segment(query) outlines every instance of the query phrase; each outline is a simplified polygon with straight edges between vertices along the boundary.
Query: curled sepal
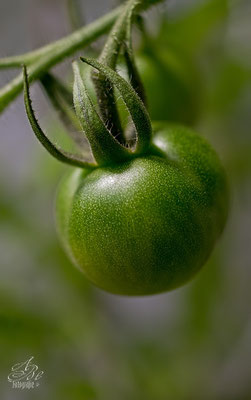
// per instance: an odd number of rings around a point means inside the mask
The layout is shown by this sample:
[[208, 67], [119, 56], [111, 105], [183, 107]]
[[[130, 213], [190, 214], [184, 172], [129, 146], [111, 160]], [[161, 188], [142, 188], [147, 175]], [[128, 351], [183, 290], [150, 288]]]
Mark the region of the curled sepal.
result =
[[86, 168], [96, 168], [96, 165], [91, 163], [85, 162], [80, 156], [66, 152], [55, 145], [50, 140], [44, 133], [39, 125], [34, 113], [32, 106], [31, 101], [29, 90], [29, 86], [27, 70], [25, 66], [23, 66], [24, 90], [24, 99], [26, 111], [29, 121], [33, 131], [40, 142], [49, 153], [53, 156], [60, 161], [77, 167]]
[[99, 116], [89, 96], [80, 72], [77, 62], [73, 62], [74, 77], [73, 96], [74, 104], [77, 116], [90, 144], [94, 158], [99, 165], [103, 165], [126, 160], [131, 157], [131, 152], [126, 148], [120, 144], [107, 128]]
[[129, 112], [137, 132], [137, 136], [134, 154], [138, 154], [143, 153], [148, 149], [150, 143], [152, 131], [151, 123], [149, 115], [142, 101], [139, 97], [136, 92], [130, 84], [116, 72], [109, 67], [104, 65], [93, 59], [80, 57], [82, 61], [90, 65], [96, 69], [100, 72], [116, 87], [120, 94]]

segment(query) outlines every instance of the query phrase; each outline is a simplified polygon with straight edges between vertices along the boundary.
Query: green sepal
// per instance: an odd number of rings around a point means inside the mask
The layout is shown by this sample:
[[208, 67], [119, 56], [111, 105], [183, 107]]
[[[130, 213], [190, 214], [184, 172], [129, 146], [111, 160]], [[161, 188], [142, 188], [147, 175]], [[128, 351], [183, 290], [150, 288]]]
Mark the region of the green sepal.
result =
[[98, 165], [102, 165], [121, 162], [126, 160], [131, 157], [131, 152], [126, 148], [120, 144], [107, 128], [99, 116], [89, 96], [80, 72], [77, 62], [73, 62], [74, 79], [73, 92], [73, 97], [76, 114], [90, 144], [93, 155]]
[[148, 113], [142, 101], [139, 97], [136, 92], [130, 84], [116, 72], [110, 68], [104, 65], [93, 59], [81, 57], [81, 60], [86, 63], [95, 68], [100, 72], [116, 87], [120, 94], [130, 114], [135, 127], [137, 133], [137, 137], [135, 147], [133, 153], [136, 154], [141, 154], [147, 151], [149, 147], [150, 142], [152, 133], [151, 121]]
[[26, 66], [23, 66], [24, 93], [24, 100], [26, 111], [31, 127], [37, 138], [46, 150], [55, 158], [62, 162], [78, 167], [91, 169], [92, 168], [96, 168], [96, 165], [88, 162], [85, 162], [80, 156], [66, 152], [55, 145], [50, 140], [41, 129], [35, 116], [31, 101], [29, 89], [29, 84], [27, 70]]

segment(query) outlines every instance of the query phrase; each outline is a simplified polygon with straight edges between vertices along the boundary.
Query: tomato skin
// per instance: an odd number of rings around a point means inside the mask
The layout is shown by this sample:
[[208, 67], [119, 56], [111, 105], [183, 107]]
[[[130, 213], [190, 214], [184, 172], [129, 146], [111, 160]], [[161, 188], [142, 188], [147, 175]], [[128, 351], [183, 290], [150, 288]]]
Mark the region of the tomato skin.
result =
[[98, 168], [90, 172], [82, 169], [72, 169], [62, 181], [57, 194], [56, 214], [58, 230], [65, 248], [72, 260], [94, 284], [109, 292], [126, 295], [144, 295], [158, 293], [173, 289], [187, 282], [201, 267], [206, 261], [225, 224], [228, 205], [228, 190], [224, 171], [214, 150], [200, 137], [187, 128], [162, 125], [157, 126], [157, 132], [153, 138], [153, 142], [164, 154], [160, 156], [151, 154], [139, 157], [122, 164]]

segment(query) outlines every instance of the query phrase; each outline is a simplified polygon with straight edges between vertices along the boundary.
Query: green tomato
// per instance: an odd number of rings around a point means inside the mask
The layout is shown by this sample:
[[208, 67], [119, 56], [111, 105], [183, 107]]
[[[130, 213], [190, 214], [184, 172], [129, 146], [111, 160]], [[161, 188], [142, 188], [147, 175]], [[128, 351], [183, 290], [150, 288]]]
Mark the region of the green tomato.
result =
[[199, 74], [194, 65], [183, 55], [176, 53], [170, 49], [165, 49], [152, 46], [140, 52], [136, 58], [137, 64], [145, 90], [150, 115], [153, 120], [160, 120], [191, 125], [195, 123], [199, 113], [200, 98], [199, 81]]
[[120, 164], [101, 167], [91, 171], [80, 169], [72, 169], [61, 183], [57, 194], [56, 209], [57, 226], [65, 248], [73, 262], [97, 286], [109, 292], [125, 295], [146, 295], [168, 291], [184, 284], [201, 268], [208, 258], [216, 241], [223, 229], [226, 220], [228, 208], [228, 190], [224, 170], [215, 152], [206, 141], [188, 128], [157, 124], [149, 153]]

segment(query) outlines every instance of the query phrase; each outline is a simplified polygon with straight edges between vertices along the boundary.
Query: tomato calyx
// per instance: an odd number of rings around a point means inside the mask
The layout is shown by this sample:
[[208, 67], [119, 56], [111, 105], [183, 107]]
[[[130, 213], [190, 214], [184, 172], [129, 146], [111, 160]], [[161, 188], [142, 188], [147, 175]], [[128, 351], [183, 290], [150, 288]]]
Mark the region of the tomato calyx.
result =
[[[50, 154], [60, 161], [82, 168], [92, 169], [101, 166], [121, 163], [149, 152], [152, 134], [151, 120], [145, 105], [144, 90], [134, 61], [131, 38], [132, 23], [136, 10], [140, 9], [142, 0], [129, 0], [125, 6], [124, 11], [118, 19], [110, 33], [99, 60], [80, 57], [81, 61], [95, 69], [94, 80], [98, 101], [99, 109], [98, 113], [84, 82], [77, 61], [73, 63], [74, 82], [73, 89], [73, 102], [69, 101], [69, 93], [65, 93], [65, 89], [49, 74], [41, 79], [42, 84], [53, 103], [64, 113], [65, 108], [56, 98], [57, 92], [67, 98], [66, 104], [71, 108], [74, 104], [76, 118], [71, 112], [67, 113], [74, 125], [78, 124], [88, 140], [95, 163], [88, 162], [84, 157], [69, 153], [58, 147], [46, 136], [36, 119], [29, 92], [29, 79], [26, 66], [23, 67], [24, 85], [24, 97], [26, 112], [32, 128], [37, 138]], [[114, 95], [114, 88], [116, 88], [126, 108], [133, 123], [136, 138], [131, 145], [121, 127], [118, 117], [119, 116]], [[130, 83], [115, 71], [117, 60], [122, 47], [130, 79]], [[55, 99], [53, 94], [55, 91]]]

